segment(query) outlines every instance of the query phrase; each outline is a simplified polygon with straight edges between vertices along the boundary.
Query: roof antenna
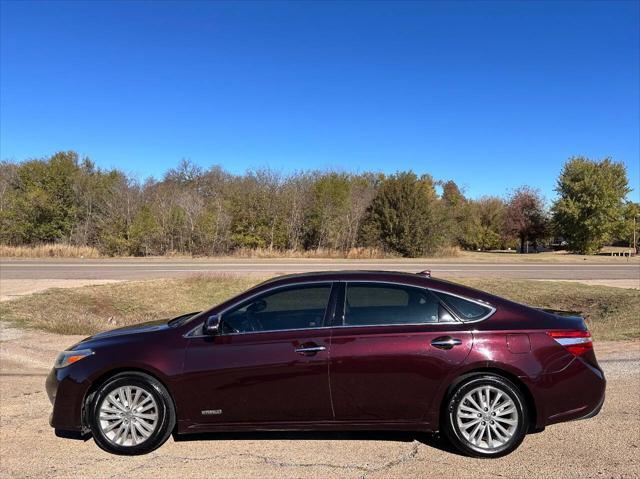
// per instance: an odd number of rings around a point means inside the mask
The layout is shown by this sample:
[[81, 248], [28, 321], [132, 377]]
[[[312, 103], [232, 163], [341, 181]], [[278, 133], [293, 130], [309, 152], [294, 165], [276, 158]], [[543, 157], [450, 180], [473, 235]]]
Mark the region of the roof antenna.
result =
[[431, 276], [431, 270], [424, 270], [422, 271], [416, 274], [430, 278]]

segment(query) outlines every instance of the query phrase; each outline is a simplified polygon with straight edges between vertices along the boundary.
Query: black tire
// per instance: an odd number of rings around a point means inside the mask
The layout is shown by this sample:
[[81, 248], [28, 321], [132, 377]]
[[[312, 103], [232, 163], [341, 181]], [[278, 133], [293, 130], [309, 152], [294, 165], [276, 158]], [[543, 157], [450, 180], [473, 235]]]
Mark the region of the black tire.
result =
[[[171, 434], [176, 424], [176, 415], [172, 399], [166, 388], [157, 380], [151, 376], [138, 372], [124, 372], [114, 375], [98, 387], [89, 404], [87, 417], [95, 443], [104, 450], [111, 453], [122, 455], [139, 455], [149, 453], [163, 444]], [[141, 443], [134, 445], [122, 445], [114, 443], [100, 425], [100, 406], [109, 394], [124, 386], [131, 386], [135, 388], [141, 388], [152, 396], [157, 407], [152, 410], [157, 414], [157, 420], [155, 428], [148, 438], [144, 439]]]
[[[445, 436], [456, 449], [468, 456], [482, 458], [494, 458], [504, 456], [515, 450], [522, 442], [529, 428], [529, 418], [525, 399], [518, 387], [504, 377], [490, 374], [482, 374], [468, 377], [457, 384], [446, 400], [442, 416], [442, 429]], [[517, 412], [517, 418], [514, 430], [511, 437], [501, 445], [490, 449], [486, 447], [489, 440], [481, 440], [481, 444], [474, 444], [465, 437], [459, 425], [457, 414], [460, 404], [467, 394], [483, 386], [490, 386], [493, 391], [498, 390], [512, 401]], [[486, 420], [488, 424], [492, 417], [481, 418], [477, 420]], [[487, 414], [492, 414], [490, 409]]]

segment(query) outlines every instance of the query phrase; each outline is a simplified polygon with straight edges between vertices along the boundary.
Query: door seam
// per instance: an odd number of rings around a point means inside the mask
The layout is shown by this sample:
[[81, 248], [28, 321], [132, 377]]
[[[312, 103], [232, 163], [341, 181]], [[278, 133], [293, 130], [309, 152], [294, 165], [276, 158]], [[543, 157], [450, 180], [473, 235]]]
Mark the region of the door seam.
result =
[[329, 335], [330, 333], [329, 340], [329, 347], [327, 357], [327, 377], [330, 401], [333, 420], [335, 421], [336, 419], [332, 389], [330, 373], [331, 356], [332, 342], [332, 334], [333, 330], [330, 328]]

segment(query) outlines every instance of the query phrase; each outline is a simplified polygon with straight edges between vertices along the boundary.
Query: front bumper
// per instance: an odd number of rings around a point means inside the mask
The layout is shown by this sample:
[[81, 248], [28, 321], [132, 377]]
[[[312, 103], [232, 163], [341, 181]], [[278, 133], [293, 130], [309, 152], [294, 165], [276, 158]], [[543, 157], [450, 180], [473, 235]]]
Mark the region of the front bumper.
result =
[[89, 381], [85, 380], [81, 380], [73, 375], [70, 368], [57, 369], [53, 368], [47, 377], [45, 383], [45, 388], [50, 401], [53, 406], [53, 410], [49, 418], [50, 425], [58, 431], [83, 432], [83, 427], [82, 417], [83, 411], [83, 401], [90, 385]]
[[45, 383], [45, 389], [48, 397], [53, 407], [54, 406], [57, 394], [59, 383], [56, 372], [56, 368], [52, 368], [47, 377]]

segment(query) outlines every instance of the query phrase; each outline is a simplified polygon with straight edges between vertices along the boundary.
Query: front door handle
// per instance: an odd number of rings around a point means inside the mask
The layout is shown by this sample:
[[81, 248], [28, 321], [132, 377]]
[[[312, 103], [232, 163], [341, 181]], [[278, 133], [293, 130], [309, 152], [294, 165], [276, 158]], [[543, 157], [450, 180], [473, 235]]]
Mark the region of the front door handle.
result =
[[295, 349], [295, 353], [296, 352], [302, 355], [314, 355], [318, 353], [319, 352], [327, 350], [325, 346], [314, 345], [310, 345], [308, 346], [302, 346]]
[[449, 350], [455, 346], [462, 345], [462, 340], [448, 336], [443, 336], [435, 339], [431, 341], [431, 345], [438, 349]]

